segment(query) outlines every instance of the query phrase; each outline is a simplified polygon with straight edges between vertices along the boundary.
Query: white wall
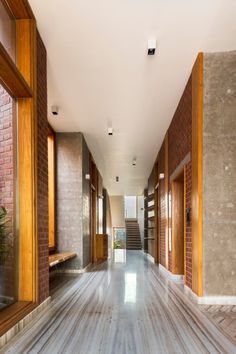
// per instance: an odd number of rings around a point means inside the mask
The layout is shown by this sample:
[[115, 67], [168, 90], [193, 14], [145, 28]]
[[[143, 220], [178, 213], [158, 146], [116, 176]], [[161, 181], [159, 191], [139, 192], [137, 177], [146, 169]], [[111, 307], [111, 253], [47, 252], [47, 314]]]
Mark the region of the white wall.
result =
[[142, 244], [142, 249], [144, 246], [144, 196], [138, 196], [137, 199], [137, 212], [138, 220], [140, 231], [141, 240]]
[[112, 221], [112, 227], [125, 227], [124, 210], [124, 197], [122, 196], [110, 196], [111, 215]]

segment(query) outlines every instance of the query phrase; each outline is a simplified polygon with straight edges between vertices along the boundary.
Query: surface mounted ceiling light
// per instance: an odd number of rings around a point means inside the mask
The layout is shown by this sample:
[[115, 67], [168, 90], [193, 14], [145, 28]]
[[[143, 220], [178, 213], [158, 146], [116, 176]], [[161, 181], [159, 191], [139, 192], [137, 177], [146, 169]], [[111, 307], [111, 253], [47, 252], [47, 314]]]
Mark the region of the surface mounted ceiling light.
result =
[[153, 55], [155, 54], [156, 46], [156, 39], [149, 39], [148, 42], [148, 55]]

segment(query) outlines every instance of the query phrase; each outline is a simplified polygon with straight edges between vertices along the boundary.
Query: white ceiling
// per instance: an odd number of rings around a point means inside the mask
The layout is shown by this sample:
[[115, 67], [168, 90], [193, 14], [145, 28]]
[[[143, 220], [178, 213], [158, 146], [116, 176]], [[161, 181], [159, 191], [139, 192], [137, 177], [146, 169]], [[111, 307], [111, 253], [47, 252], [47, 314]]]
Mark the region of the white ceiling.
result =
[[[198, 51], [223, 51], [236, 49], [236, 0], [230, 0], [75, 0], [29, 0], [36, 16], [39, 30], [46, 46], [48, 55], [48, 94], [49, 120], [56, 131], [82, 131], [103, 177], [110, 195], [124, 194], [128, 195], [141, 194], [145, 186], [156, 156], [189, 76]], [[147, 57], [147, 40], [154, 37], [158, 41], [158, 50], [154, 57]], [[60, 106], [60, 114], [56, 119], [49, 113], [52, 104]], [[107, 137], [107, 128], [110, 123], [114, 128], [114, 137]], [[132, 166], [132, 159], [135, 155], [137, 159], [136, 167]], [[117, 175], [121, 178], [119, 183], [114, 181]]]

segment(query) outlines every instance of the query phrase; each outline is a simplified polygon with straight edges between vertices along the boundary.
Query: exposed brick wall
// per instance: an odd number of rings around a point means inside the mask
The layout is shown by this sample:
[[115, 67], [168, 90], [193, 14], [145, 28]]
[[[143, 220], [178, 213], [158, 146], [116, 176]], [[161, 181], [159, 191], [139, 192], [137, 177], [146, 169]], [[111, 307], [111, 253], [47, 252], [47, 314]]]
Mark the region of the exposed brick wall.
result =
[[14, 194], [13, 192], [14, 188], [13, 184], [14, 168], [13, 143], [13, 117], [12, 113], [13, 107], [13, 101], [9, 94], [8, 94], [0, 84], [0, 168], [0, 205], [5, 206], [8, 211], [11, 215], [13, 214], [14, 202]]
[[39, 300], [40, 302], [46, 299], [49, 294], [49, 282], [48, 249], [48, 158], [47, 141], [48, 131], [47, 108], [47, 59], [46, 50], [38, 32], [37, 34], [37, 120], [38, 118], [37, 127], [38, 149], [38, 237], [39, 243], [38, 247], [39, 257], [38, 263], [39, 271]]
[[[192, 148], [192, 80], [190, 76], [187, 84], [180, 101], [173, 118], [168, 131], [168, 146], [169, 152], [168, 156], [169, 164], [169, 177], [173, 173], [180, 163], [191, 150]], [[186, 263], [186, 267], [187, 271], [186, 278], [186, 284], [191, 287], [192, 260], [191, 237], [191, 224], [187, 226], [186, 239], [187, 254]], [[186, 181], [187, 203], [186, 207], [191, 207], [191, 162], [187, 167]], [[172, 255], [169, 251], [169, 270], [172, 271]]]
[[[165, 180], [159, 180], [159, 233], [159, 262], [164, 266], [166, 266], [166, 208], [165, 187]], [[159, 153], [159, 173], [165, 173], [165, 143], [163, 142], [162, 146]]]

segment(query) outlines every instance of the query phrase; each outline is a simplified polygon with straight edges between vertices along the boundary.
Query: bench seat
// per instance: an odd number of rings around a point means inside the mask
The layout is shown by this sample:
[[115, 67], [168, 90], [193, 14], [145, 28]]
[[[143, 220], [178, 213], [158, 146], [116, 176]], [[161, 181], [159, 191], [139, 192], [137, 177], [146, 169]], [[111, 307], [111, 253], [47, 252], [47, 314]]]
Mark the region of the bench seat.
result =
[[73, 252], [66, 252], [62, 253], [58, 253], [50, 255], [49, 256], [49, 266], [50, 268], [58, 264], [66, 261], [72, 258], [76, 257], [77, 254]]

